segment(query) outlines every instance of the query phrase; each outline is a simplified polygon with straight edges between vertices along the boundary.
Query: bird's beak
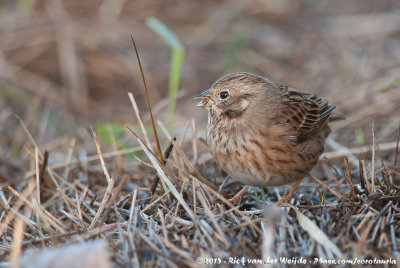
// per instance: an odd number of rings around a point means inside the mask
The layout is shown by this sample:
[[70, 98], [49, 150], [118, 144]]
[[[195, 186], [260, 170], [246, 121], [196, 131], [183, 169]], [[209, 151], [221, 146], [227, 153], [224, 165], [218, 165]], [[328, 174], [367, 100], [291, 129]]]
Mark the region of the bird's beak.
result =
[[197, 95], [196, 95], [194, 99], [201, 99], [201, 101], [196, 106], [204, 108], [211, 107], [211, 104], [212, 106], [210, 99], [209, 91], [208, 89], [203, 92]]

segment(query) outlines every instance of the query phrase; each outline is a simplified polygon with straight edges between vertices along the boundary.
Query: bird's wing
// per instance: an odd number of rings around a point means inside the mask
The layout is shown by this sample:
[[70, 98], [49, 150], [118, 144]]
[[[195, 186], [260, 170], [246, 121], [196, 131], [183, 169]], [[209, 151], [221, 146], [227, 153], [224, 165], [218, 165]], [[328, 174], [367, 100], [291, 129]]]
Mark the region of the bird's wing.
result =
[[332, 111], [337, 107], [335, 105], [331, 104], [324, 98], [313, 94], [303, 93], [285, 86], [279, 86], [283, 94], [282, 103], [284, 107], [283, 111], [285, 120], [293, 126], [296, 133], [291, 138], [292, 141], [296, 143], [300, 142], [316, 132], [327, 124]]

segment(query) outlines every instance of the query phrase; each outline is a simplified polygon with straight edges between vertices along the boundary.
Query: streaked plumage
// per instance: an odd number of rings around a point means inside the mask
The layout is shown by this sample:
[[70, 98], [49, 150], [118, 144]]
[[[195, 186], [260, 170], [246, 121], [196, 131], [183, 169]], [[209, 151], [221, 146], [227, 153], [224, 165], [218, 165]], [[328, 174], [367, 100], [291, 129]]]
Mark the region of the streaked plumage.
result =
[[324, 141], [330, 133], [330, 129], [327, 124], [335, 105], [329, 104], [325, 98], [313, 94], [303, 93], [292, 88], [274, 83], [263, 77], [248, 73], [235, 73], [224, 77], [215, 82], [209, 90], [197, 96], [202, 99], [199, 105], [208, 109], [207, 142], [211, 153], [218, 164], [232, 177], [247, 185], [258, 186], [277, 186], [293, 182], [307, 175], [315, 165], [324, 148]]

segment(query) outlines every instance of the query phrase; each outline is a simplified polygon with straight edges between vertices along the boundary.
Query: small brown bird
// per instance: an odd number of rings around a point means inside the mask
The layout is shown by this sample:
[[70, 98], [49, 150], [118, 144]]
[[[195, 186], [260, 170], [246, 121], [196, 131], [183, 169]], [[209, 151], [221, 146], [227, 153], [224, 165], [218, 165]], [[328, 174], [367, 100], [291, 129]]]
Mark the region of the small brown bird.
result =
[[218, 164], [233, 178], [248, 185], [230, 200], [237, 203], [241, 195], [250, 186], [279, 186], [297, 181], [291, 193], [281, 200], [277, 204], [289, 201], [301, 181], [317, 163], [319, 156], [324, 152], [324, 143], [331, 130], [327, 124], [336, 105], [331, 104], [324, 98], [313, 94], [300, 92], [292, 88], [271, 82], [266, 78], [256, 75], [242, 72], [229, 75], [223, 77], [213, 84], [211, 88], [196, 96], [200, 101], [198, 106], [208, 109], [207, 140], [210, 152]]

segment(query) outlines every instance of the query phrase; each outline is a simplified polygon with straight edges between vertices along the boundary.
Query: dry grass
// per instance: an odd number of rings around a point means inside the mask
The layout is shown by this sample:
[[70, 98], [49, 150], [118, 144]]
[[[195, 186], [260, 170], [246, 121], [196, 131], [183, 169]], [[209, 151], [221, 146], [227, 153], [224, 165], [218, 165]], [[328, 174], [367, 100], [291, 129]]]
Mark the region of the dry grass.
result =
[[[399, 121], [400, 116], [399, 69], [400, 6], [390, 1], [370, 1], [370, 5], [354, 6], [346, 2], [318, 4], [312, 1], [301, 1], [286, 5], [271, 0], [247, 3], [242, 1], [203, 1], [201, 8], [195, 1], [176, 6], [160, 1], [105, 1], [101, 4], [90, 1], [80, 4], [67, 1], [38, 2], [27, 14], [6, 5], [0, 12], [0, 181], [0, 266], [16, 266], [23, 255], [22, 265], [33, 264], [28, 254], [75, 243], [98, 240], [106, 243], [92, 244], [95, 252], [108, 252], [113, 266], [176, 267], [204, 266], [206, 260], [233, 267], [233, 262], [277, 260], [284, 267], [283, 258], [294, 261], [335, 260], [396, 260], [400, 264], [400, 206]], [[205, 114], [193, 109], [192, 97], [199, 89], [207, 87], [222, 73], [241, 70], [268, 75], [274, 80], [326, 96], [347, 118], [333, 125], [333, 131], [320, 162], [309, 177], [302, 182], [290, 205], [278, 208], [273, 206], [291, 187], [261, 189], [253, 188], [246, 192], [239, 207], [227, 201], [241, 186], [224, 180], [225, 175], [212, 159], [204, 143]], [[187, 53], [174, 130], [164, 127], [168, 70], [168, 48], [143, 24], [147, 16], [156, 16], [174, 30], [182, 41]], [[150, 116], [146, 107], [140, 74], [129, 42], [132, 30], [139, 45], [164, 158], [160, 156], [150, 126]], [[117, 137], [110, 126], [109, 142], [95, 129], [93, 133], [88, 126], [111, 121], [132, 129], [137, 138], [127, 128], [123, 135]], [[126, 92], [133, 89], [131, 109]]]
[[[279, 208], [271, 205], [279, 199], [283, 192], [269, 190], [261, 201], [259, 188], [247, 193], [241, 206], [234, 206], [212, 184], [202, 177], [202, 171], [212, 160], [196, 163], [188, 159], [203, 159], [205, 152], [195, 156], [193, 149], [183, 150], [198, 139], [191, 130], [192, 136], [182, 137], [180, 143], [172, 141], [165, 165], [161, 164], [153, 151], [137, 137], [137, 142], [150, 161], [142, 164], [154, 170], [138, 170], [134, 173], [115, 170], [117, 160], [132, 161], [121, 152], [115, 152], [111, 158], [105, 159], [98, 139], [94, 136], [98, 160], [90, 162], [66, 154], [64, 161], [68, 168], [59, 168], [46, 164], [45, 155], [52, 154], [52, 150], [43, 154], [36, 147], [30, 151], [32, 169], [24, 182], [9, 186], [1, 192], [1, 205], [3, 209], [1, 219], [2, 252], [0, 257], [14, 264], [25, 249], [52, 247], [56, 245], [100, 238], [108, 241], [109, 253], [114, 263], [123, 266], [129, 265], [162, 266], [166, 262], [171, 266], [195, 267], [200, 265], [198, 257], [205, 261], [228, 263], [235, 259], [257, 261], [285, 257], [290, 259], [302, 257], [313, 262], [315, 258], [330, 260], [344, 259], [349, 260], [359, 259], [398, 260], [400, 243], [400, 203], [399, 170], [393, 163], [385, 163], [377, 142], [372, 152], [372, 157], [377, 163], [359, 158], [359, 167], [351, 168], [349, 162], [345, 157], [344, 168], [333, 173], [331, 168], [324, 169], [329, 180], [323, 182], [312, 175], [315, 183], [303, 185], [292, 205]], [[162, 179], [152, 195], [151, 184], [155, 178], [152, 174]], [[224, 191], [235, 192], [235, 185], [224, 186]], [[73, 144], [61, 145], [72, 151], [79, 150]], [[390, 152], [398, 156], [398, 149]]]

